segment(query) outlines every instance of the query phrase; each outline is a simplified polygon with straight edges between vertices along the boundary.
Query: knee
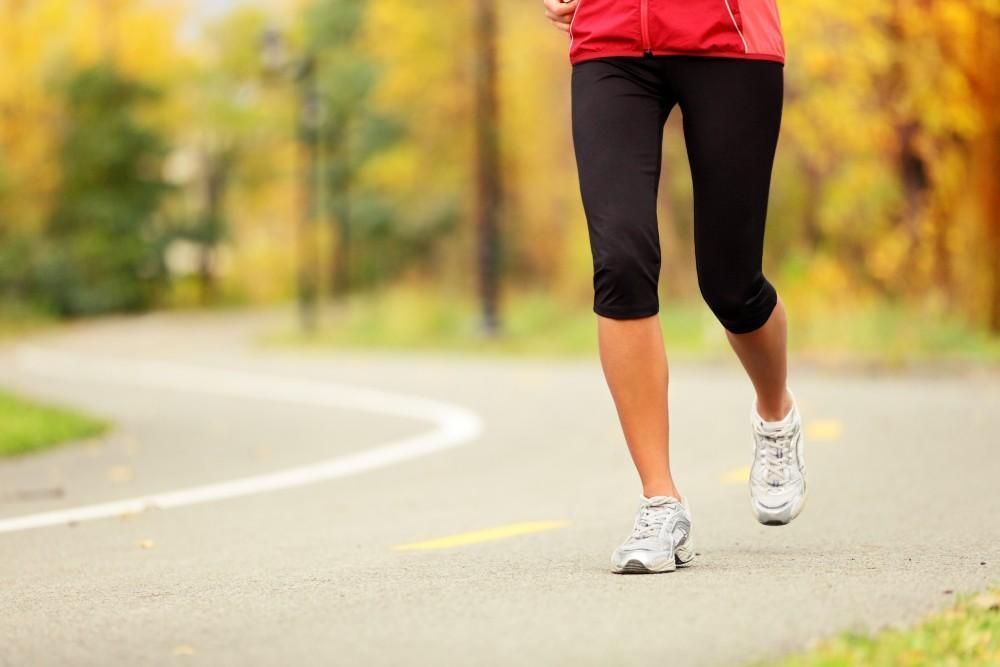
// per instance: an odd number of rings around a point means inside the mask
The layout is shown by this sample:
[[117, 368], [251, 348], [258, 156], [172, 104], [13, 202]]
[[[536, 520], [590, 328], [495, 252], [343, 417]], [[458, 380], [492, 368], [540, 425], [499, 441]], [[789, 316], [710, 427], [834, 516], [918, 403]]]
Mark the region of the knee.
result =
[[659, 308], [657, 289], [659, 270], [659, 257], [643, 257], [623, 249], [613, 249], [594, 257], [594, 310], [597, 314], [614, 319], [633, 319], [657, 315]]
[[742, 282], [730, 279], [707, 279], [699, 275], [699, 287], [703, 298], [720, 323], [731, 333], [740, 334], [755, 331], [766, 323], [777, 302], [777, 295], [775, 289], [763, 275], [759, 274], [754, 280]]

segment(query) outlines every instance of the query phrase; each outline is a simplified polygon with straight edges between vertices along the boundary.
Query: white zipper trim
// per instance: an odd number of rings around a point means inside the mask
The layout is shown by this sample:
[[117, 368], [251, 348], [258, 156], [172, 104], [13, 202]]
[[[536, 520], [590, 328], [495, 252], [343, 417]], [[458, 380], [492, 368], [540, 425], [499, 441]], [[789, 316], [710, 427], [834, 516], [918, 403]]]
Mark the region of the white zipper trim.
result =
[[576, 9], [571, 20], [569, 28], [570, 38], [570, 48], [572, 48], [574, 41], [574, 36], [573, 29], [576, 18], [581, 7], [583, 3], [583, 0], [579, 0]]
[[748, 45], [744, 36], [737, 23], [729, 3], [729, 0], [724, 0], [724, 2], [735, 29], [743, 44], [745, 53], [749, 53]]

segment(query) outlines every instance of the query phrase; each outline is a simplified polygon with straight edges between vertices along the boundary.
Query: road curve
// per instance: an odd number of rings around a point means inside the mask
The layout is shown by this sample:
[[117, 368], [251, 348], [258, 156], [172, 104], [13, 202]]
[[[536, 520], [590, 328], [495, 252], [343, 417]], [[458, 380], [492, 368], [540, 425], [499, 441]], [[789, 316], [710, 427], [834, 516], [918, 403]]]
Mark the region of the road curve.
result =
[[609, 552], [629, 529], [638, 493], [596, 360], [570, 362], [342, 352], [323, 356], [253, 346], [253, 339], [275, 323], [273, 315], [148, 315], [77, 326], [0, 347], [0, 385], [112, 418], [116, 430], [101, 440], [0, 463], [0, 665], [247, 664], [649, 664], [651, 659], [686, 665], [744, 664], [784, 654], [835, 632], [909, 622], [948, 603], [956, 593], [1000, 582], [1000, 437], [1000, 379], [988, 373], [955, 376], [839, 374], [793, 367], [793, 386], [807, 420], [810, 505], [794, 525], [776, 530], [752, 522], [742, 476], [749, 455], [749, 387], [736, 364], [675, 364], [672, 369], [672, 455], [680, 484], [692, 502], [698, 565], [684, 572], [652, 577], [618, 577], [607, 573]]

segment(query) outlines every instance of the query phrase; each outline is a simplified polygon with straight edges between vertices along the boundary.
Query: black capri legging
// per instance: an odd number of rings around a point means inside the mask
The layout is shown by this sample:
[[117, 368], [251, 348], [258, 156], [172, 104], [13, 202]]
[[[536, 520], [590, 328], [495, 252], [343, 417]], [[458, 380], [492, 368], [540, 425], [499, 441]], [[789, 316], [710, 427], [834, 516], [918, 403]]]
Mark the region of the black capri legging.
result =
[[674, 105], [679, 103], [693, 182], [696, 266], [701, 293], [718, 320], [732, 333], [747, 333], [765, 324], [778, 300], [774, 288], [762, 274], [762, 257], [768, 194], [774, 155], [781, 119], [783, 91], [783, 66], [778, 62], [714, 57], [660, 56], [603, 58], [576, 63], [572, 73], [572, 113], [573, 137], [594, 265], [594, 312], [617, 320], [655, 315], [659, 309], [657, 287], [661, 261], [656, 206], [664, 123]]

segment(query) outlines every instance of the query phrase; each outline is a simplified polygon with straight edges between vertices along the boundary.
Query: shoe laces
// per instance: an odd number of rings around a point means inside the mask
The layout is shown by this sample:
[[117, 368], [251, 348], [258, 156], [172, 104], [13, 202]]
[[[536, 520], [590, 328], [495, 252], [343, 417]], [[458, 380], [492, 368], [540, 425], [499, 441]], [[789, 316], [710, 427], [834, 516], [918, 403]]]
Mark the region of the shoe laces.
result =
[[663, 525], [681, 509], [679, 501], [673, 499], [662, 504], [651, 504], [647, 502], [640, 508], [630, 540], [635, 541], [650, 538], [657, 537], [662, 529]]
[[798, 426], [794, 424], [774, 432], [758, 430], [758, 438], [764, 442], [762, 456], [765, 472], [765, 480], [768, 486], [779, 487], [785, 484], [788, 480], [791, 467], [795, 464], [796, 453], [793, 444], [798, 434]]

